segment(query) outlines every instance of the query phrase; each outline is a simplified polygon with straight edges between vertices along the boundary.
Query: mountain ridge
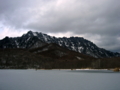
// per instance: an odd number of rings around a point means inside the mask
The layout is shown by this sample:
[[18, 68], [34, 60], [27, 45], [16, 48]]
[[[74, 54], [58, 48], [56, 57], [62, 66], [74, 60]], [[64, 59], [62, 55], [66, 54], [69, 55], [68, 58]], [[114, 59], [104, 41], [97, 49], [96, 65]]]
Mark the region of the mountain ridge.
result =
[[24, 34], [20, 37], [12, 37], [14, 38], [5, 37], [4, 39], [0, 40], [0, 48], [21, 48], [30, 49], [44, 46], [44, 45], [52, 43], [56, 43], [58, 45], [68, 49], [71, 50], [81, 53], [86, 54], [92, 56], [96, 58], [102, 58], [115, 57], [119, 57], [120, 55], [120, 53], [116, 53], [106, 50], [102, 48], [100, 48], [97, 46], [92, 42], [83, 38], [84, 37], [68, 37], [70, 38], [64, 37], [59, 37], [59, 38], [45, 34], [44, 34], [40, 32], [35, 32], [29, 31], [25, 34]]

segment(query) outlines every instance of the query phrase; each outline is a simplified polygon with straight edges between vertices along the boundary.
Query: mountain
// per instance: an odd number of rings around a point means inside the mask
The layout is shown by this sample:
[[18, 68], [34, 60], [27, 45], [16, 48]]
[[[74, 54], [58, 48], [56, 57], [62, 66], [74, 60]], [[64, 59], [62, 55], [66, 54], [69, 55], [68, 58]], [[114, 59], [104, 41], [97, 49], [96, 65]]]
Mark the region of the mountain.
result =
[[29, 49], [0, 49], [0, 68], [4, 69], [5, 68], [26, 69], [31, 68], [48, 69], [59, 69], [64, 68], [64, 69], [83, 68], [89, 67], [94, 68], [96, 68], [95, 64], [93, 67], [92, 63], [96, 63], [97, 59], [91, 56], [82, 54], [68, 49], [62, 47], [56, 44], [52, 43], [51, 44], [47, 44], [41, 47]]
[[38, 69], [68, 69], [85, 68], [100, 68], [98, 69], [105, 68], [113, 68], [120, 67], [120, 57], [110, 58], [108, 58], [98, 59], [91, 56], [76, 52], [65, 48], [53, 43], [51, 43], [37, 48], [27, 49], [17, 49], [19, 48], [13, 49], [0, 49], [0, 69], [27, 69], [31, 68]]
[[98, 58], [114, 57], [119, 57], [120, 55], [119, 53], [115, 53], [104, 49], [102, 48], [97, 47], [95, 44], [90, 41], [87, 40], [81, 37], [74, 37], [66, 38], [68, 37], [59, 38], [45, 34], [42, 33], [29, 31], [29, 32], [25, 34], [20, 37], [11, 38], [7, 37], [3, 38], [5, 39], [0, 40], [0, 48], [22, 48], [29, 49], [41, 47], [47, 44], [54, 43], [58, 44], [58, 45], [68, 49], [71, 50], [81, 53], [85, 54]]
[[33, 53], [47, 57], [53, 58], [59, 60], [72, 60], [70, 61], [77, 60], [89, 60], [96, 59], [94, 57], [80, 53], [70, 50], [66, 48], [60, 46], [54, 43], [49, 43], [51, 44], [47, 44], [41, 47], [33, 49], [28, 50]]

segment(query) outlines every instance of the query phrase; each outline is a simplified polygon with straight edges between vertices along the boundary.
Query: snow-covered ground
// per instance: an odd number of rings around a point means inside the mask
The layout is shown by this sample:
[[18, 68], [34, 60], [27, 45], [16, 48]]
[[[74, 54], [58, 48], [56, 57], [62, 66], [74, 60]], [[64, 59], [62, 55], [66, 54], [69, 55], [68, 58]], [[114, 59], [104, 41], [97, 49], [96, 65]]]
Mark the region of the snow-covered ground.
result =
[[31, 69], [33, 70], [0, 70], [0, 90], [120, 90], [120, 73], [113, 73], [112, 71], [102, 70], [82, 70], [35, 70]]

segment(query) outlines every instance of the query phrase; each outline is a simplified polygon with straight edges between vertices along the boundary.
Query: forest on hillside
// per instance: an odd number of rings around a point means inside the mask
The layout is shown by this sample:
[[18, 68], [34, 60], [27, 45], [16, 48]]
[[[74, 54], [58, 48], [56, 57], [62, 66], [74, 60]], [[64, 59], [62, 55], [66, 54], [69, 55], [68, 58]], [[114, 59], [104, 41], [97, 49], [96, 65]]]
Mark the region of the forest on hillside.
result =
[[48, 57], [38, 54], [27, 51], [29, 50], [21, 49], [1, 49], [0, 52], [0, 68], [3, 69], [27, 69], [31, 68], [44, 69], [68, 69], [85, 68], [92, 68], [101, 69], [106, 68], [110, 69], [108, 68], [113, 68], [120, 67], [120, 57], [112, 58], [96, 58], [98, 59], [92, 58], [88, 58], [79, 60], [77, 59], [71, 58], [73, 57], [67, 58], [69, 57], [65, 58], [54, 58]]

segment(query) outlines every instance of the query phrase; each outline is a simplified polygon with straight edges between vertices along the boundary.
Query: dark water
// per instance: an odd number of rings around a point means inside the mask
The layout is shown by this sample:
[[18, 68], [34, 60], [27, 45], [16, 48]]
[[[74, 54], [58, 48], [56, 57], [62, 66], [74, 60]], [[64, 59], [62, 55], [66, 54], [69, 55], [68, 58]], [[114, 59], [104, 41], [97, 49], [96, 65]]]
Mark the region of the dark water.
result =
[[120, 73], [115, 72], [106, 70], [72, 70], [74, 71], [68, 70], [33, 70], [0, 70], [0, 90], [120, 90]]

